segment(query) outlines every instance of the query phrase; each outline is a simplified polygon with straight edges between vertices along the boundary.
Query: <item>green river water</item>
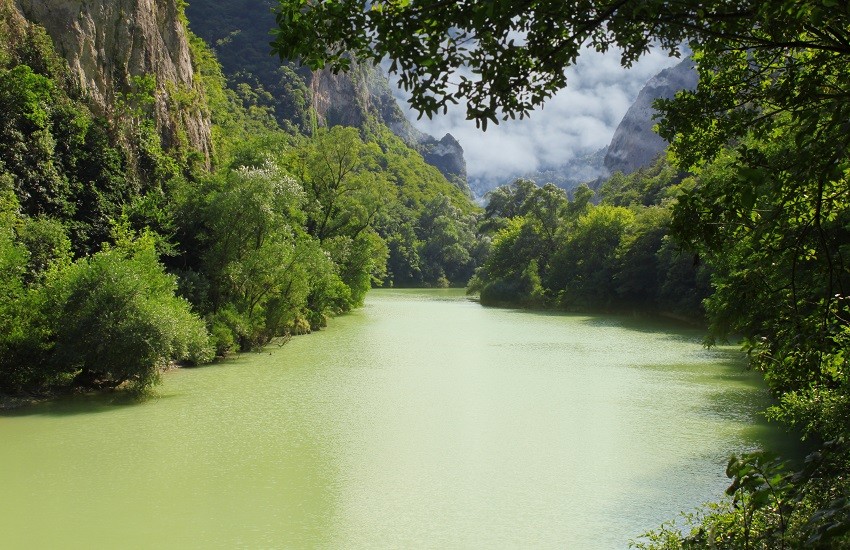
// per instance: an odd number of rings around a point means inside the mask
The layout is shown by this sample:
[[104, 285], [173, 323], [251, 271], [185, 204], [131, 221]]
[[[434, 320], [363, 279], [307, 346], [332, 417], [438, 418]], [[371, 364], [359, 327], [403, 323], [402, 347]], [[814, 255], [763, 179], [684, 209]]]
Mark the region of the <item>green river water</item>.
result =
[[0, 415], [0, 547], [11, 548], [626, 548], [630, 539], [722, 493], [728, 482], [723, 473], [728, 454], [775, 444], [781, 435], [758, 421], [757, 414], [767, 403], [766, 392], [735, 351], [702, 349], [701, 332], [625, 318], [551, 314], [483, 308], [456, 291], [372, 290], [363, 309], [331, 321], [329, 329], [211, 366], [167, 373], [155, 399], [139, 404], [120, 404], [111, 396], [68, 398]]

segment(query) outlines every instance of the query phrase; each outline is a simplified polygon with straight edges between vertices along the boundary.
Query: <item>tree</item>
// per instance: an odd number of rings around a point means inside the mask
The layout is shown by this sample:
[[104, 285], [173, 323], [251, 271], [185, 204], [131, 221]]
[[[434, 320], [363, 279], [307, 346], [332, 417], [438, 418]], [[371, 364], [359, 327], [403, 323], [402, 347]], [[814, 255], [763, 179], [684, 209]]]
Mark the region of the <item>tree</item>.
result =
[[555, 234], [562, 219], [568, 208], [568, 199], [565, 191], [550, 182], [540, 187], [530, 180], [521, 178], [508, 185], [500, 186], [487, 194], [488, 203], [485, 209], [484, 228], [490, 229], [503, 224], [502, 220], [520, 216], [525, 216], [535, 221], [545, 241], [545, 246], [551, 250], [554, 246]]
[[550, 270], [544, 282], [547, 288], [560, 296], [561, 305], [567, 307], [584, 307], [603, 308], [613, 306], [617, 296], [614, 277], [617, 267], [617, 251], [629, 225], [634, 222], [634, 214], [626, 208], [603, 205], [591, 209], [586, 215], [580, 218], [552, 257]]
[[59, 94], [53, 81], [44, 76], [37, 74], [27, 65], [18, 65], [10, 70], [0, 69], [0, 158], [8, 171], [15, 175], [16, 193], [25, 212], [32, 215], [43, 213], [53, 215], [70, 216], [74, 208], [69, 199], [70, 191], [69, 184], [57, 163], [56, 152], [57, 144], [53, 131], [52, 118]]
[[315, 135], [294, 152], [294, 158], [290, 159], [291, 170], [302, 181], [309, 200], [305, 208], [308, 214], [307, 231], [323, 242], [330, 238], [346, 235], [353, 238], [373, 224], [378, 214], [394, 191], [380, 169], [369, 165], [378, 154], [377, 145], [364, 143], [356, 128], [336, 126], [330, 129], [319, 129]]
[[565, 218], [573, 224], [579, 218], [587, 212], [590, 207], [594, 192], [586, 184], [582, 184], [573, 190], [573, 197], [565, 209]]
[[448, 197], [438, 196], [426, 204], [419, 218], [419, 257], [422, 263], [423, 276], [426, 282], [446, 285], [457, 282], [464, 283], [470, 278], [475, 267], [474, 249], [476, 244], [474, 232], [474, 217], [467, 216], [452, 204]]
[[[19, 281], [26, 254], [18, 256], [17, 263], [8, 246], [8, 241], [0, 234], [0, 262], [4, 266], [0, 287], [5, 302], [0, 308], [0, 388], [4, 391], [37, 391], [67, 384], [73, 379], [77, 385], [113, 387], [128, 381], [134, 390], [143, 391], [158, 380], [160, 371], [172, 360], [184, 360], [195, 363], [206, 362], [213, 357], [204, 323], [191, 311], [188, 302], [175, 296], [176, 282], [158, 261], [153, 237], [149, 233], [135, 239], [125, 230], [114, 247], [106, 246], [100, 252], [67, 265], [57, 265], [47, 273], [44, 283], [24, 287]], [[16, 267], [19, 275], [18, 282], [10, 281]]]
[[174, 296], [176, 281], [164, 273], [153, 246], [153, 239], [144, 238], [128, 250], [120, 248], [107, 249], [76, 264], [63, 272], [49, 292], [55, 293], [55, 348], [52, 359], [58, 370], [81, 369], [77, 379], [116, 385], [129, 380], [137, 390], [143, 390], [157, 381], [160, 372], [170, 360], [188, 360], [194, 363], [209, 361], [212, 357], [205, 326], [201, 320], [191, 312], [187, 302]]
[[524, 307], [542, 306], [544, 302], [538, 259], [543, 254], [543, 239], [538, 222], [534, 219], [521, 216], [515, 216], [506, 220], [506, 226], [497, 232], [493, 240], [490, 254], [469, 285], [469, 292], [480, 292], [482, 305], [520, 305]]
[[669, 210], [660, 206], [637, 210], [634, 221], [630, 225], [621, 240], [617, 252], [617, 268], [613, 278], [616, 285], [616, 293], [622, 301], [628, 304], [639, 305], [649, 308], [653, 307], [657, 302], [660, 284], [659, 279], [664, 276], [657, 253], [668, 230], [670, 214]]
[[493, 218], [504, 218], [506, 219], [525, 214], [525, 204], [530, 201], [539, 188], [533, 181], [521, 177], [510, 184], [501, 186], [491, 191], [486, 195], [487, 201], [487, 205], [485, 208], [485, 220]]
[[[304, 191], [294, 179], [272, 164], [256, 168], [240, 168], [227, 174], [225, 181], [210, 196], [203, 215], [206, 235], [209, 241], [204, 257], [204, 271], [211, 281], [210, 309], [214, 316], [214, 333], [219, 339], [219, 352], [226, 352], [229, 341], [235, 340], [243, 350], [265, 343], [282, 332], [287, 325], [304, 312], [313, 281], [336, 269], [320, 249], [318, 241], [306, 234], [303, 225], [306, 220], [301, 208], [306, 199]], [[233, 334], [233, 340], [225, 336], [225, 326]]]
[[503, 118], [527, 115], [568, 83], [563, 70], [574, 64], [585, 47], [603, 51], [618, 47], [623, 65], [628, 67], [655, 45], [677, 56], [681, 43], [689, 39], [694, 47], [715, 50], [762, 51], [780, 55], [790, 47], [839, 56], [850, 55], [847, 24], [850, 14], [847, 4], [833, 0], [741, 0], [733, 3], [722, 0], [648, 0], [634, 3], [626, 0], [549, 0], [466, 2], [384, 0], [356, 2], [341, 0], [279, 0], [273, 48], [281, 57], [300, 60], [313, 68], [328, 66], [334, 70], [350, 68], [352, 56], [379, 62], [387, 56], [392, 60], [391, 70], [399, 75], [400, 84], [412, 95], [411, 103], [420, 113], [429, 116], [465, 99], [467, 116], [485, 125]]
[[[793, 137], [777, 133], [770, 143], [747, 138], [739, 147], [740, 152], [726, 152], [701, 170], [697, 187], [681, 196], [675, 208], [674, 227], [677, 234], [715, 268], [713, 295], [707, 301], [714, 337], [721, 339], [733, 333], [745, 336], [756, 367], [764, 371], [768, 382], [777, 393], [808, 388], [813, 384], [835, 389], [847, 376], [843, 367], [835, 369], [835, 361], [841, 364], [844, 351], [840, 335], [847, 327], [848, 305], [844, 299], [850, 289], [849, 250], [846, 243], [850, 241], [850, 183], [845, 175], [849, 165], [846, 158], [833, 168], [842, 175], [831, 179], [805, 173], [825, 161], [815, 156], [802, 166]], [[747, 168], [741, 168], [741, 155], [747, 155]]]

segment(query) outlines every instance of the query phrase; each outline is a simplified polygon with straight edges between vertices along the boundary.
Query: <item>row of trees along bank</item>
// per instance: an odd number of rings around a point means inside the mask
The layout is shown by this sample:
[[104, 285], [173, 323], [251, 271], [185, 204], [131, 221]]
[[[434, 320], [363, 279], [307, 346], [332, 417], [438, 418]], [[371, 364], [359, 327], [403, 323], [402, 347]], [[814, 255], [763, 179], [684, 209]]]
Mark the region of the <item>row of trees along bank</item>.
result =
[[[93, 113], [44, 30], [23, 20], [4, 2], [0, 27], [0, 192], [0, 393], [38, 395], [73, 387], [129, 387], [142, 394], [156, 382], [162, 369], [176, 361], [197, 364], [240, 350], [253, 349], [279, 337], [324, 327], [327, 318], [358, 306], [371, 285], [463, 285], [487, 252], [473, 236], [479, 210], [468, 197], [383, 126], [372, 120], [362, 128], [320, 128], [305, 136], [291, 124], [282, 129], [271, 108], [252, 101], [249, 89], [230, 89], [213, 54], [203, 41], [189, 33], [198, 91], [171, 90], [169, 112], [179, 131], [167, 147], [155, 122], [155, 94], [162, 93], [155, 74], [137, 75], [106, 115]], [[212, 166], [180, 136], [181, 109], [207, 112], [212, 122]]]

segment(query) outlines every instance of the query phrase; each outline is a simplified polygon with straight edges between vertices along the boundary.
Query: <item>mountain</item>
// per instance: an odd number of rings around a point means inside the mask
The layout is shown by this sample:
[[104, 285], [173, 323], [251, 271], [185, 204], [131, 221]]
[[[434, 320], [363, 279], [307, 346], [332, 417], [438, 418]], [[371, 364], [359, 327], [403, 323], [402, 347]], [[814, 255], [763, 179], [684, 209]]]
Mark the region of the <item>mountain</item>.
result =
[[578, 156], [563, 164], [546, 167], [533, 172], [510, 174], [495, 182], [491, 180], [471, 180], [470, 185], [476, 196], [483, 196], [496, 187], [510, 183], [519, 178], [530, 180], [541, 186], [547, 183], [552, 183], [568, 191], [573, 189], [581, 184], [595, 181], [609, 174], [603, 164], [607, 150], [607, 146], [596, 151], [583, 155]]
[[469, 194], [463, 150], [454, 138], [448, 135], [439, 140], [415, 129], [405, 117], [392, 94], [387, 80], [381, 69], [370, 64], [354, 63], [350, 72], [335, 74], [325, 70], [312, 71], [269, 55], [270, 31], [276, 27], [273, 10], [275, 2], [268, 0], [192, 0], [186, 9], [191, 29], [213, 47], [231, 86], [247, 104], [270, 110], [282, 126], [293, 126], [306, 135], [312, 133], [317, 125], [328, 126], [341, 125], [365, 128], [372, 119], [387, 126], [409, 146], [419, 152], [428, 163], [438, 168], [448, 180]]
[[461, 145], [449, 132], [439, 140], [430, 135], [417, 131], [418, 138], [413, 147], [422, 155], [426, 162], [437, 168], [447, 179], [469, 196], [473, 195], [468, 183], [466, 165]]
[[613, 173], [618, 171], [628, 174], [642, 167], [651, 165], [660, 153], [666, 149], [667, 143], [653, 131], [655, 110], [652, 105], [655, 100], [661, 98], [672, 98], [679, 90], [695, 88], [698, 80], [693, 61], [689, 57], [673, 67], [664, 70], [651, 78], [641, 90], [617, 128], [609, 145], [597, 151], [576, 157], [563, 164], [545, 167], [534, 172], [510, 174], [506, 175], [497, 182], [474, 179], [469, 184], [477, 196], [482, 196], [497, 186], [509, 183], [518, 178], [530, 179], [539, 185], [553, 183], [569, 191], [582, 183], [589, 183], [593, 187]]
[[617, 128], [604, 158], [604, 167], [611, 173], [618, 171], [627, 174], [649, 164], [666, 148], [667, 143], [652, 130], [655, 123], [654, 116], [656, 112], [652, 105], [655, 100], [661, 98], [670, 99], [680, 90], [696, 88], [698, 78], [693, 62], [689, 57], [675, 66], [662, 71], [647, 82]]
[[427, 163], [435, 167], [451, 182], [467, 194], [471, 195], [467, 180], [466, 165], [461, 144], [449, 133], [439, 140], [416, 129], [405, 117], [390, 89], [388, 80], [379, 67], [363, 63], [354, 63], [351, 71], [335, 75], [325, 70], [309, 73], [305, 79], [310, 91], [310, 105], [321, 123], [328, 126], [338, 125], [360, 127], [366, 126], [372, 118], [385, 125], [409, 146], [421, 154]]
[[201, 101], [186, 103], [180, 97], [202, 96], [203, 92], [194, 76], [187, 38], [178, 8], [173, 0], [111, 0], [107, 2], [71, 2], [67, 0], [17, 0], [16, 7], [26, 20], [39, 24], [48, 32], [57, 51], [68, 62], [75, 85], [97, 113], [112, 118], [119, 96], [133, 92], [135, 78], [151, 74], [155, 76], [155, 107], [156, 123], [166, 148], [184, 139], [209, 161], [211, 137], [210, 121]]

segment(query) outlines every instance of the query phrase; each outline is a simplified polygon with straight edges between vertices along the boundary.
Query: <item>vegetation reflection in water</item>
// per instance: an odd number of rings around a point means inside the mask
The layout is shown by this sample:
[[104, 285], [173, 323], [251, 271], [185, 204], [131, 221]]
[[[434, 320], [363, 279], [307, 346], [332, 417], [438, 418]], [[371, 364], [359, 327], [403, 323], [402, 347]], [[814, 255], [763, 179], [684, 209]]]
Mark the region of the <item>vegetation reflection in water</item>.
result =
[[332, 322], [329, 330], [293, 339], [289, 344], [208, 367], [170, 373], [155, 400], [127, 407], [103, 397], [67, 399], [0, 416], [0, 482], [5, 490], [0, 509], [0, 530], [11, 547], [512, 547], [625, 548], [630, 538], [720, 494], [727, 484], [722, 471], [728, 454], [776, 442], [781, 436], [753, 419], [768, 397], [735, 352], [701, 348], [699, 330], [676, 330], [638, 320], [487, 309], [465, 299], [460, 291], [373, 290], [364, 308]]

